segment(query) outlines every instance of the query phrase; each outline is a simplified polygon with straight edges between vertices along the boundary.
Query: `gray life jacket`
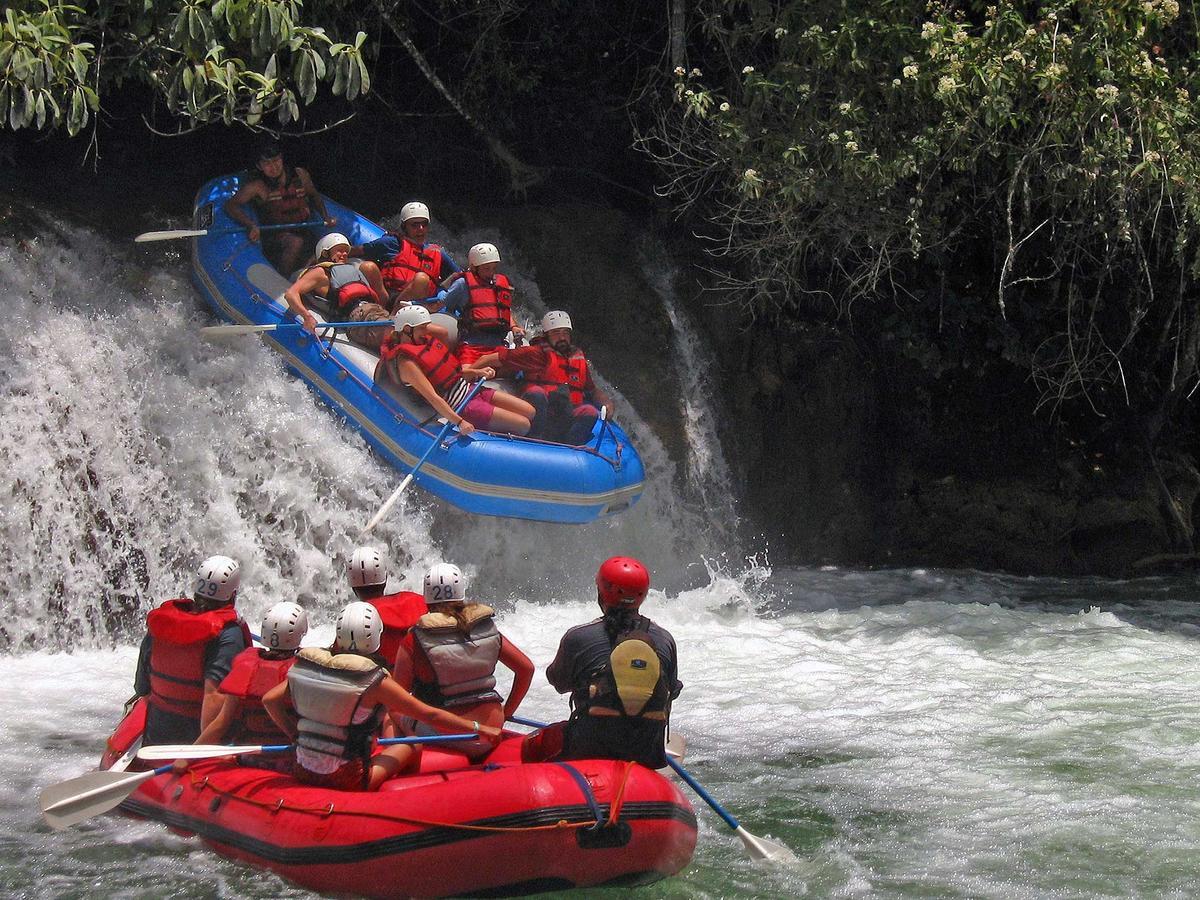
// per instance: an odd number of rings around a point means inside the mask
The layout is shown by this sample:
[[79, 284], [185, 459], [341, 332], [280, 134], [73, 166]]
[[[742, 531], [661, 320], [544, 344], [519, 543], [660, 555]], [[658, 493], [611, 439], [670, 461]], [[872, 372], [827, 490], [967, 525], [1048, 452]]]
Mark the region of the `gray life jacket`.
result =
[[321, 648], [303, 648], [297, 653], [296, 661], [287, 675], [293, 705], [299, 717], [297, 744], [311, 752], [340, 759], [365, 758], [370, 750], [370, 742], [379, 720], [380, 706], [364, 718], [357, 716], [364, 694], [387, 676], [386, 670], [368, 658], [348, 653], [334, 655]]
[[439, 708], [450, 708], [487, 701], [500, 701], [500, 696], [494, 689], [496, 682], [494, 671], [500, 655], [502, 638], [494, 623], [492, 608], [483, 604], [467, 604], [462, 611], [465, 628], [460, 627], [455, 617], [441, 612], [430, 612], [421, 617], [413, 628], [414, 648], [433, 672], [433, 680], [422, 679], [420, 666], [415, 667], [412, 693], [423, 702]]

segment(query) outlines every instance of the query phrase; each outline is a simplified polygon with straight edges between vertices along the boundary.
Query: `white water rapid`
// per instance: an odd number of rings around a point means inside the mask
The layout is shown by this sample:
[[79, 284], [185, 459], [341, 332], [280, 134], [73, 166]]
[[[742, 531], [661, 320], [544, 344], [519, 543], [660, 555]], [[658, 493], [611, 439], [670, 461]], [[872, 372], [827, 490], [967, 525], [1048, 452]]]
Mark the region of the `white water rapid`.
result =
[[[481, 596], [497, 600], [502, 630], [544, 668], [565, 629], [594, 616], [594, 564], [614, 551], [645, 558], [658, 583], [645, 609], [679, 641], [683, 690], [672, 724], [688, 738], [687, 767], [753, 832], [783, 841], [801, 857], [798, 868], [779, 870], [752, 865], [724, 824], [695, 800], [701, 830], [695, 860], [680, 876], [637, 892], [645, 897], [1191, 897], [1200, 885], [1200, 787], [1196, 581], [1188, 578], [1119, 582], [1014, 578], [976, 573], [771, 569], [761, 562], [719, 558], [726, 538], [705, 526], [725, 485], [708, 483], [699, 506], [660, 444], [631, 413], [623, 418], [646, 458], [652, 485], [637, 508], [611, 521], [581, 528], [471, 519], [414, 492], [379, 532], [399, 583], [413, 588], [425, 566], [444, 557], [468, 567]], [[308, 897], [273, 876], [227, 861], [157, 825], [104, 816], [61, 834], [42, 826], [35, 803], [40, 788], [93, 767], [131, 685], [140, 620], [151, 601], [178, 595], [198, 557], [224, 551], [244, 562], [243, 610], [252, 622], [275, 600], [298, 597], [321, 622], [348, 598], [341, 569], [357, 531], [397, 481], [256, 339], [217, 345], [196, 340], [206, 322], [176, 257], [128, 252], [87, 231], [47, 220], [29, 245], [0, 240], [0, 386], [5, 424], [0, 436], [0, 684], [0, 896], [16, 898]], [[566, 706], [539, 674], [522, 713], [535, 718], [561, 718]], [[689, 437], [692, 453], [719, 455], [701, 409]]]

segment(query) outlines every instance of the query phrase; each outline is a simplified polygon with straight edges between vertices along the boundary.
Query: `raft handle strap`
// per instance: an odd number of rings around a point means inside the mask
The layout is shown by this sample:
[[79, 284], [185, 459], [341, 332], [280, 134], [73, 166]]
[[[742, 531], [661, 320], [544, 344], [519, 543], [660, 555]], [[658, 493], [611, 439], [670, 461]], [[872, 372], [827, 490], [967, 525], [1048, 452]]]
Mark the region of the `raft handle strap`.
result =
[[564, 762], [557, 762], [553, 764], [565, 770], [580, 788], [595, 820], [595, 824], [589, 827], [595, 829], [601, 828], [605, 825], [603, 814], [587, 780], [579, 771], [569, 764]]

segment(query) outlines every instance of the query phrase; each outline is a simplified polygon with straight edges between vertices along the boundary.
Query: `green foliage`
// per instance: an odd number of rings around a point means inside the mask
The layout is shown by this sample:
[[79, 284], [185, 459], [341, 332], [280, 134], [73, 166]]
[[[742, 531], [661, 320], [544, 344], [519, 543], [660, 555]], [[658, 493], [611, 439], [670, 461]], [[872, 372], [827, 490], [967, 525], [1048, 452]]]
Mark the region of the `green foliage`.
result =
[[[9, 129], [64, 127], [73, 136], [98, 112], [105, 91], [133, 82], [149, 86], [170, 112], [194, 124], [241, 122], [251, 126], [299, 124], [302, 106], [314, 103], [323, 85], [335, 96], [352, 101], [370, 90], [366, 33], [359, 29], [357, 3], [311, 2], [306, 9], [301, 0], [185, 0], [127, 3], [105, 0], [85, 8], [51, 0], [19, 1], [6, 6], [0, 30], [0, 114]], [[349, 43], [336, 41], [327, 34], [327, 27], [356, 35]], [[306, 23], [321, 20], [325, 27]]]
[[1119, 404], [1147, 412], [1167, 405], [1196, 383], [1197, 312], [1191, 302], [1200, 268], [1200, 147], [1197, 143], [1196, 20], [1180, 18], [1178, 0], [979, 4], [868, 0], [833, 3], [709, 0], [700, 5], [702, 40], [694, 70], [676, 69], [672, 102], [646, 143], [669, 177], [666, 189], [685, 209], [706, 219], [729, 280], [752, 316], [789, 316], [823, 310], [880, 335], [898, 310], [907, 311], [918, 344], [913, 353], [934, 376], [947, 358], [945, 304], [928, 296], [948, 297], [984, 336], [970, 364], [977, 372], [998, 363], [1027, 365], [1048, 405], [1082, 399], [1103, 416]]

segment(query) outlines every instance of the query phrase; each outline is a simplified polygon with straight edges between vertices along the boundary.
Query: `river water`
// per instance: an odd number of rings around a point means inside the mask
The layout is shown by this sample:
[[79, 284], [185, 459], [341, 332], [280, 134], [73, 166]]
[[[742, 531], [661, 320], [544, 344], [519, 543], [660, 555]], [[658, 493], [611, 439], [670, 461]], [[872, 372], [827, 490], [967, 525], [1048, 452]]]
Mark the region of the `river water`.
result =
[[[691, 462], [673, 462], [635, 415], [636, 397], [622, 420], [643, 451], [653, 482], [639, 506], [610, 522], [579, 528], [471, 519], [414, 492], [378, 532], [398, 586], [415, 587], [425, 566], [444, 557], [467, 568], [478, 597], [495, 602], [503, 631], [544, 668], [564, 630], [595, 615], [591, 577], [598, 561], [617, 551], [640, 555], [656, 576], [646, 612], [677, 636], [685, 688], [672, 722], [688, 740], [687, 766], [750, 831], [785, 842], [801, 857], [796, 868], [772, 869], [750, 863], [724, 823], [696, 801], [701, 830], [695, 860], [679, 877], [639, 891], [646, 897], [1192, 897], [1200, 887], [1200, 717], [1195, 712], [1198, 585], [1191, 577], [1132, 581], [1025, 579], [983, 573], [906, 570], [871, 572], [772, 567], [765, 547], [733, 549], [731, 491], [704, 409], [685, 403]], [[178, 595], [198, 557], [223, 551], [241, 559], [246, 573], [240, 605], [252, 623], [275, 600], [298, 597], [322, 623], [349, 597], [340, 571], [356, 532], [397, 482], [256, 340], [216, 345], [196, 341], [196, 329], [210, 321], [186, 285], [177, 255], [131, 256], [91, 233], [48, 219], [32, 246], [0, 241], [0, 286], [7, 308], [0, 330], [0, 384], [6, 426], [0, 434], [0, 684], [0, 895], [7, 897], [297, 897], [309, 895], [152, 824], [105, 816], [61, 834], [42, 826], [35, 802], [40, 788], [93, 767], [131, 685], [140, 620], [152, 599]], [[522, 712], [533, 718], [560, 718], [566, 707], [539, 676]]]

